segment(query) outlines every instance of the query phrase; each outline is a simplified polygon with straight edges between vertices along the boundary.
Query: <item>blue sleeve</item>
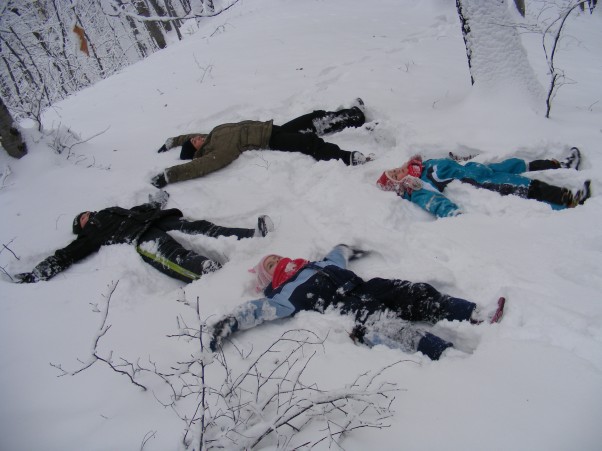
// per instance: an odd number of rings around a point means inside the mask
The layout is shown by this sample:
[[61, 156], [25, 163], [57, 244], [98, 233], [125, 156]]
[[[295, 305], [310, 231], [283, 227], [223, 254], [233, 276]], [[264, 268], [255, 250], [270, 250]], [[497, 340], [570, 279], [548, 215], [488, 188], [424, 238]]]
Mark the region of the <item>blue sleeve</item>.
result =
[[279, 295], [272, 299], [266, 298], [246, 302], [234, 310], [230, 316], [234, 317], [238, 321], [238, 330], [244, 330], [252, 328], [261, 324], [266, 321], [271, 321], [291, 316], [295, 313], [295, 307], [286, 299], [279, 299]]
[[410, 201], [418, 205], [425, 210], [438, 217], [446, 217], [455, 216], [461, 213], [461, 212], [458, 206], [443, 195], [442, 193], [433, 191], [426, 189], [422, 189], [418, 190], [414, 190], [409, 197]]
[[344, 269], [348, 268], [347, 267], [349, 255], [349, 251], [347, 247], [343, 245], [337, 245], [325, 256], [324, 261], [328, 261], [333, 264]]

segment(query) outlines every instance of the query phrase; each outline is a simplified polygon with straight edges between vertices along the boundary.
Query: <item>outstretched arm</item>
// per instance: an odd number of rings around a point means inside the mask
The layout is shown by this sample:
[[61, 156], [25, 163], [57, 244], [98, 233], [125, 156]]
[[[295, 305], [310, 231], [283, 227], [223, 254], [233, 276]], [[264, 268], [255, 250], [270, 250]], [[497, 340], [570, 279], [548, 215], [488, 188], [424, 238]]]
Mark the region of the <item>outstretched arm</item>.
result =
[[31, 273], [24, 273], [15, 275], [20, 283], [33, 283], [42, 280], [47, 280], [66, 269], [74, 263], [84, 258], [99, 249], [102, 243], [95, 240], [84, 238], [80, 238], [75, 240], [66, 247], [58, 250], [53, 255], [48, 257], [37, 265]]
[[227, 148], [219, 151], [208, 152], [204, 155], [189, 162], [167, 168], [164, 172], [165, 181], [168, 183], [180, 182], [204, 176], [220, 169], [226, 166], [235, 160], [241, 154], [234, 148], [231, 149]]
[[424, 188], [422, 189], [413, 191], [408, 197], [404, 196], [404, 198], [409, 198], [410, 201], [418, 205], [425, 210], [438, 217], [445, 217], [456, 216], [461, 213], [460, 208], [454, 203], [444, 196], [442, 193], [433, 191]]
[[261, 299], [247, 302], [241, 305], [228, 315], [215, 323], [211, 327], [211, 333], [212, 337], [210, 345], [211, 350], [215, 352], [221, 344], [223, 340], [239, 330], [246, 330], [257, 326], [266, 321], [271, 321], [288, 317], [293, 315], [297, 309], [287, 300], [263, 298]]
[[173, 148], [181, 146], [187, 141], [194, 137], [200, 135], [204, 135], [199, 133], [192, 134], [186, 134], [168, 138], [163, 145], [159, 148], [158, 153], [165, 152]]
[[324, 260], [342, 268], [346, 269], [349, 261], [358, 259], [363, 257], [369, 254], [371, 252], [362, 249], [350, 246], [346, 244], [339, 244], [332, 249], [326, 256]]

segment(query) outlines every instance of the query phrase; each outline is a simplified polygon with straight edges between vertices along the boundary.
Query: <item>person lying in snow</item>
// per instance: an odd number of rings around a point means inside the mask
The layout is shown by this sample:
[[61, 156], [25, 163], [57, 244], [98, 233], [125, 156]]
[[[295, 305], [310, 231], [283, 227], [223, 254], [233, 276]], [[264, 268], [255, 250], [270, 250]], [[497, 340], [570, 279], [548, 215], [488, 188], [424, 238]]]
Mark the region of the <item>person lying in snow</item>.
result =
[[400, 196], [418, 205], [427, 211], [439, 217], [455, 216], [461, 213], [460, 208], [442, 194], [449, 183], [456, 180], [500, 193], [502, 195], [514, 195], [547, 203], [554, 209], [571, 208], [584, 203], [590, 196], [590, 180], [586, 181], [581, 189], [574, 191], [568, 189], [550, 185], [544, 182], [519, 175], [525, 172], [564, 168], [578, 169], [580, 162], [580, 151], [574, 146], [564, 161], [550, 160], [537, 160], [529, 162], [518, 158], [512, 158], [497, 163], [485, 164], [470, 162], [463, 165], [452, 159], [430, 159], [423, 161], [419, 154], [413, 157], [401, 167], [385, 171], [376, 182], [382, 190], [394, 191]]
[[263, 237], [274, 228], [271, 219], [267, 216], [259, 216], [257, 229], [231, 228], [219, 226], [204, 220], [191, 221], [184, 219], [181, 211], [177, 209], [162, 210], [167, 201], [168, 193], [162, 192], [147, 203], [128, 209], [115, 206], [95, 212], [86, 211], [78, 214], [73, 221], [73, 232], [78, 238], [64, 248], [58, 250], [36, 266], [32, 272], [15, 275], [19, 283], [31, 283], [49, 279], [78, 261], [97, 251], [104, 245], [128, 243], [133, 244], [143, 260], [165, 274], [186, 282], [192, 282], [205, 274], [221, 269], [220, 263], [185, 248], [166, 232], [171, 231], [178, 231], [189, 234], [203, 234], [211, 237], [226, 236], [235, 236], [239, 239], [259, 236]]
[[151, 182], [155, 187], [162, 188], [168, 183], [180, 182], [204, 176], [231, 164], [244, 150], [267, 149], [301, 153], [311, 156], [317, 160], [339, 159], [348, 165], [360, 165], [373, 159], [373, 155], [366, 156], [361, 153], [343, 150], [336, 145], [325, 141], [318, 136], [340, 131], [348, 127], [361, 127], [365, 122], [363, 100], [357, 98], [353, 107], [333, 112], [320, 110], [298, 117], [281, 126], [273, 125], [273, 121], [245, 121], [237, 123], [223, 124], [216, 127], [208, 134], [192, 134], [169, 138], [158, 152], [164, 152], [174, 147], [182, 146], [180, 158], [190, 162], [168, 168], [154, 177]]
[[[343, 314], [354, 315], [357, 326], [352, 333], [352, 338], [368, 345], [385, 344], [408, 351], [419, 351], [434, 360], [438, 360], [443, 351], [454, 345], [428, 332], [403, 332], [399, 329], [389, 336], [381, 330], [373, 328], [375, 315], [381, 314], [411, 322], [422, 322], [435, 323], [442, 320], [469, 321], [476, 324], [486, 321], [493, 323], [500, 321], [503, 314], [505, 299], [501, 297], [495, 306], [488, 311], [480, 310], [475, 303], [441, 293], [429, 284], [376, 278], [366, 281], [347, 268], [348, 261], [363, 256], [366, 252], [341, 244], [332, 249], [322, 261], [312, 262], [302, 259], [292, 259], [273, 254], [264, 257], [252, 271], [256, 276], [258, 292], [263, 290], [264, 298], [247, 302], [210, 326], [211, 336], [210, 349], [215, 352], [226, 337], [238, 331], [252, 328], [264, 322], [289, 317], [303, 310], [323, 312], [333, 310]], [[402, 340], [396, 341], [399, 336]]]

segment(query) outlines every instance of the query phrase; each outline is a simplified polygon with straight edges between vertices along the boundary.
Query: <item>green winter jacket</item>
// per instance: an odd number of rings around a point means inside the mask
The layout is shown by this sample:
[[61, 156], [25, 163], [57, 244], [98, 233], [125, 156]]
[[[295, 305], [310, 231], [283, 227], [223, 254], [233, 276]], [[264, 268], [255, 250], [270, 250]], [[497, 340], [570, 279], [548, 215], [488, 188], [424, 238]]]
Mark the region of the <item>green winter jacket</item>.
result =
[[[272, 131], [273, 121], [266, 122], [254, 121], [245, 121], [237, 123], [225, 124], [215, 127], [207, 137], [203, 146], [196, 152], [192, 161], [165, 169], [165, 176], [168, 183], [178, 182], [197, 178], [209, 174], [226, 166], [236, 159], [245, 150], [268, 148]], [[185, 137], [198, 136], [194, 135], [185, 135], [176, 139], [182, 138], [182, 143], [186, 141]]]

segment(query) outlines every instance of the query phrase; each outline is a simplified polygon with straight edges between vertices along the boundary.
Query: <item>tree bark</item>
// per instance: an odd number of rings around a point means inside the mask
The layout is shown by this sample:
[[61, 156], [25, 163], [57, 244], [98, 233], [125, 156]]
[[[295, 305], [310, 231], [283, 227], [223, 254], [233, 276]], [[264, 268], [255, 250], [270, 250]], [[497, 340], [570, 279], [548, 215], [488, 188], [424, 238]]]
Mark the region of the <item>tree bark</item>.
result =
[[20, 158], [27, 154], [27, 149], [26, 145], [23, 141], [20, 132], [14, 125], [14, 121], [10, 113], [6, 107], [2, 99], [0, 97], [0, 135], [2, 147], [6, 150], [9, 155], [16, 158]]
[[468, 36], [470, 33], [470, 26], [466, 16], [464, 12], [462, 4], [460, 0], [456, 0], [456, 6], [460, 20], [461, 24], [461, 29], [463, 38], [467, 52], [467, 57], [470, 75], [471, 80], [471, 84], [474, 85], [474, 78], [472, 74], [472, 66], [471, 53], [470, 46], [468, 42]]
[[525, 0], [514, 0], [517, 10], [518, 10], [522, 17], [525, 17], [525, 11], [526, 13], [525, 6]]
[[[167, 45], [163, 34], [160, 27], [156, 22], [152, 21], [145, 21], [144, 23], [152, 39], [156, 44], [159, 49], [164, 49]], [[139, 15], [145, 17], [150, 17], [150, 10], [145, 0], [137, 0], [134, 4]]]

